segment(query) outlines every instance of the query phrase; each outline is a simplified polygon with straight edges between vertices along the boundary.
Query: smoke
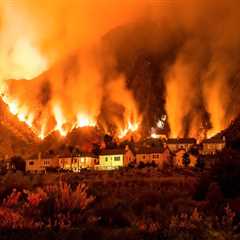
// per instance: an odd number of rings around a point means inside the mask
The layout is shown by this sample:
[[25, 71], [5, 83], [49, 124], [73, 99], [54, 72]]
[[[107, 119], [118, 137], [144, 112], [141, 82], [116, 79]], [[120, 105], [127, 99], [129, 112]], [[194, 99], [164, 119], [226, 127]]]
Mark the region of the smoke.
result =
[[[53, 0], [31, 1], [33, 0], [7, 1], [1, 0], [0, 5], [0, 72], [1, 90], [5, 95], [4, 99], [19, 118], [30, 123], [42, 137], [55, 128], [64, 134], [75, 126], [96, 125], [101, 114], [109, 108], [111, 120], [119, 129], [140, 121], [142, 115], [144, 125], [153, 114], [155, 120], [167, 113], [171, 135], [175, 137], [192, 136], [199, 136], [203, 128], [209, 129], [209, 136], [225, 128], [237, 114], [239, 101], [238, 92], [240, 88], [236, 83], [239, 79], [240, 47], [240, 35], [237, 24], [240, 20], [239, 8], [240, 4], [237, 0], [226, 1], [222, 0], [158, 0], [124, 0], [119, 2], [107, 0]], [[113, 106], [118, 105], [119, 112], [114, 111]], [[157, 122], [148, 121], [154, 126]]]
[[240, 21], [240, 15], [237, 10], [239, 6], [239, 2], [235, 1], [226, 2], [226, 1], [191, 1], [177, 1], [178, 5], [183, 11], [176, 13], [176, 19], [178, 19], [182, 29], [186, 34], [187, 37], [183, 46], [178, 53], [174, 64], [169, 67], [169, 71], [165, 78], [166, 90], [166, 110], [168, 114], [171, 131], [171, 135], [177, 137], [189, 136], [189, 135], [197, 137], [204, 121], [204, 116], [203, 111], [209, 113], [209, 120], [212, 127], [208, 133], [210, 137], [228, 126], [233, 118], [237, 116], [239, 112], [233, 113], [230, 109], [240, 103], [235, 101], [237, 97], [229, 98], [234, 93], [231, 89], [233, 77], [239, 72], [239, 55], [240, 47], [238, 43], [240, 39], [240, 35], [237, 30], [236, 22]]
[[[104, 87], [102, 65], [103, 59], [107, 57], [101, 49], [101, 37], [115, 27], [134, 21], [142, 15], [145, 3], [139, 4], [138, 0], [124, 1], [117, 3], [106, 0], [89, 1], [79, 0], [62, 1], [56, 0], [51, 1], [45, 0], [36, 2], [31, 0], [23, 0], [19, 1], [0, 1], [1, 17], [1, 25], [0, 48], [4, 50], [0, 54], [0, 78], [4, 85], [2, 91], [6, 103], [10, 105], [14, 103], [13, 113], [19, 117], [24, 109], [26, 121], [27, 115], [34, 114], [31, 124], [41, 137], [51, 130], [59, 130], [63, 135], [74, 127], [95, 125], [101, 109]], [[127, 88], [123, 87], [120, 91], [123, 99], [125, 94], [129, 102], [118, 100], [118, 104], [122, 105], [126, 110], [123, 117], [130, 115], [128, 104], [134, 105], [134, 99], [130, 97]], [[32, 80], [30, 82], [20, 81], [22, 79]], [[7, 79], [14, 79], [18, 81], [11, 81]]]

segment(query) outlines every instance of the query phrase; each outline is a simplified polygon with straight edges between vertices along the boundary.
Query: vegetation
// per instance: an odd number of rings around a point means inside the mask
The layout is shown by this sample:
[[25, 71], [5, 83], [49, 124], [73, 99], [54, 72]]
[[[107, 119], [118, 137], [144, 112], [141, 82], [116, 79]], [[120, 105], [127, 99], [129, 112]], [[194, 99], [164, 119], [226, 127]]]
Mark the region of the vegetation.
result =
[[[239, 217], [240, 209], [239, 192], [230, 196], [222, 184], [222, 179], [217, 178], [221, 174], [220, 167], [215, 170], [205, 171], [184, 169], [174, 169], [167, 166], [163, 169], [150, 165], [139, 168], [131, 167], [114, 171], [83, 171], [79, 174], [72, 173], [39, 175], [27, 175], [19, 171], [8, 173], [0, 177], [0, 228], [3, 236], [9, 237], [11, 233], [11, 239], [34, 239], [38, 238], [43, 239], [85, 239], [89, 240], [94, 239], [184, 239], [188, 240], [203, 239], [215, 240], [224, 239], [239, 239]], [[237, 187], [232, 191], [239, 191]]]

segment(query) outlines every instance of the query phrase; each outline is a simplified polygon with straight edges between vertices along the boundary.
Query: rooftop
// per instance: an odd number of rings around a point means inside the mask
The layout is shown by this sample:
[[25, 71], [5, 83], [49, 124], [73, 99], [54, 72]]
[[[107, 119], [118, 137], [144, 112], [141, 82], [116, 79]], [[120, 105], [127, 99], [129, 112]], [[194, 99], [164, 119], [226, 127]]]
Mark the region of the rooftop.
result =
[[158, 147], [159, 148], [155, 147], [150, 147], [152, 148], [139, 148], [136, 152], [136, 154], [149, 154], [158, 153], [162, 153], [164, 152], [164, 148]]
[[215, 143], [220, 144], [221, 143], [225, 143], [225, 140], [221, 138], [213, 138], [209, 139], [206, 139], [201, 142], [204, 143]]
[[124, 149], [104, 149], [106, 150], [102, 150], [100, 154], [101, 155], [118, 155], [125, 154], [126, 150]]
[[196, 144], [196, 139], [194, 138], [170, 138], [167, 140], [167, 144]]

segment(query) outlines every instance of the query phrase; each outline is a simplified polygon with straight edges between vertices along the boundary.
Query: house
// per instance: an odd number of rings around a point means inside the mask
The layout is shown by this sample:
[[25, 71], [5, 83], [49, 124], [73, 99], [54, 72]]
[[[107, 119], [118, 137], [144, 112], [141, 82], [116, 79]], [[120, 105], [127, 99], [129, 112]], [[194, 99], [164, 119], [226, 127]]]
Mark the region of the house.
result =
[[131, 162], [135, 161], [135, 157], [133, 153], [128, 146], [124, 149], [107, 149], [102, 151], [99, 156], [99, 165], [95, 167], [98, 169], [108, 170], [111, 170], [126, 166]]
[[59, 168], [58, 159], [49, 155], [43, 155], [40, 153], [37, 155], [35, 155], [31, 157], [32, 158], [26, 160], [26, 172], [33, 173], [46, 173], [47, 169], [50, 168]]
[[175, 152], [181, 149], [183, 149], [187, 151], [189, 151], [195, 144], [196, 146], [196, 139], [192, 138], [169, 138], [166, 142], [166, 144], [168, 147], [170, 151]]
[[162, 166], [164, 162], [166, 162], [169, 160], [170, 156], [170, 152], [168, 148], [152, 147], [150, 148], [140, 148], [136, 153], [136, 163], [138, 164], [141, 162], [146, 163], [150, 163], [154, 161], [158, 166]]
[[58, 156], [59, 168], [63, 170], [70, 171], [72, 171], [73, 157], [69, 154], [67, 155], [60, 155]]
[[209, 155], [214, 154], [218, 151], [222, 151], [224, 148], [226, 144], [226, 142], [225, 137], [221, 138], [215, 138], [207, 139], [203, 140], [202, 145], [202, 149], [201, 153], [204, 155]]
[[59, 156], [59, 167], [64, 170], [70, 170], [68, 171], [78, 172], [82, 169], [93, 169], [98, 159], [96, 155], [89, 153], [81, 153], [81, 154], [73, 156]]

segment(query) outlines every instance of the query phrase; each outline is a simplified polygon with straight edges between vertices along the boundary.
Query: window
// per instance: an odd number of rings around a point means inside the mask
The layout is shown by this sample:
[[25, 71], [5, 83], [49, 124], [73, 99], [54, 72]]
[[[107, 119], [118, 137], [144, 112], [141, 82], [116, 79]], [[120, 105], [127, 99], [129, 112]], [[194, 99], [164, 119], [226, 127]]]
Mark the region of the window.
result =
[[49, 165], [49, 161], [48, 160], [44, 160], [44, 165]]
[[34, 165], [34, 161], [30, 161], [29, 164], [30, 165]]
[[116, 161], [120, 161], [121, 157], [119, 156], [115, 156], [114, 159]]
[[108, 157], [105, 157], [105, 161], [107, 162], [108, 161]]

